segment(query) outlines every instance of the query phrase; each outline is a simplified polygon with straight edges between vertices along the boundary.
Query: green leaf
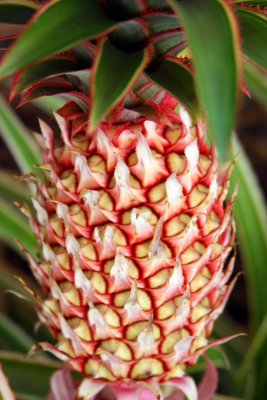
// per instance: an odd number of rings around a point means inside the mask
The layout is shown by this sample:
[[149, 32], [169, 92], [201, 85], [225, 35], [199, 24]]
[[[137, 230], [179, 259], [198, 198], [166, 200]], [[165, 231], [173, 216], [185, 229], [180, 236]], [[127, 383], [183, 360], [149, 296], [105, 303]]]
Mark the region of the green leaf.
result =
[[150, 31], [147, 25], [143, 21], [137, 20], [131, 20], [121, 23], [119, 27], [115, 29], [110, 33], [109, 38], [114, 45], [120, 49], [127, 52], [132, 52], [137, 51], [145, 47], [148, 41], [150, 35]]
[[175, 15], [173, 15], [165, 13], [160, 13], [159, 12], [152, 14], [144, 15], [143, 19], [147, 22], [154, 33], [158, 33], [175, 29], [180, 28], [180, 24], [179, 24]]
[[214, 138], [216, 143], [219, 154], [223, 160], [226, 158], [231, 133], [235, 119], [238, 87], [239, 83], [239, 64], [237, 43], [238, 45], [236, 22], [234, 19], [230, 8], [226, 2], [218, 0], [167, 0], [180, 19], [185, 30], [185, 34], [188, 40], [196, 72], [196, 86], [201, 104], [206, 115], [207, 126], [210, 137]]
[[259, 6], [263, 7], [267, 5], [267, 1], [265, 0], [250, 0], [246, 1], [240, 0], [234, 0], [234, 3], [236, 3], [236, 5], [240, 5], [238, 4], [245, 5], [255, 6]]
[[12, 175], [12, 174], [4, 171], [4, 170], [0, 171], [0, 196], [7, 199], [7, 200], [14, 201], [18, 201], [24, 203], [30, 203], [29, 198], [30, 193], [26, 185], [22, 183], [17, 181]]
[[236, 397], [232, 397], [224, 395], [217, 394], [213, 396], [212, 400], [244, 400]]
[[60, 77], [57, 80], [53, 78], [45, 81], [42, 81], [34, 85], [28, 90], [24, 93], [20, 101], [19, 106], [22, 106], [40, 97], [47, 96], [61, 95], [65, 93], [67, 93], [67, 94], [73, 90], [73, 87], [71, 83], [65, 80], [61, 80]]
[[35, 17], [4, 59], [0, 68], [0, 77], [2, 78], [12, 74], [20, 69], [25, 67], [37, 60], [66, 50], [78, 44], [87, 39], [91, 39], [111, 29], [117, 23], [107, 18], [97, 1], [79, 0], [62, 0], [60, 1], [54, 0], [35, 15]]
[[[221, 351], [217, 348], [215, 347], [207, 350], [205, 353], [213, 362], [216, 366], [218, 368], [226, 368], [226, 362], [225, 357]], [[206, 362], [205, 358], [201, 357], [200, 357], [196, 365], [192, 366], [189, 366], [187, 372], [191, 375], [197, 374], [206, 370]]]
[[92, 128], [96, 127], [97, 125], [108, 113], [127, 93], [130, 88], [138, 78], [146, 65], [148, 60], [148, 51], [145, 49], [131, 53], [127, 53], [117, 48], [107, 39], [103, 41], [103, 43], [94, 66], [95, 73], [93, 78], [92, 87], [92, 106], [90, 120]]
[[103, 3], [103, 7], [104, 7], [106, 12], [112, 19], [121, 20], [133, 18], [138, 15], [143, 13], [145, 10], [144, 0], [136, 0], [132, 1], [126, 0], [105, 0]]
[[28, 359], [21, 355], [16, 353], [11, 353], [0, 351], [0, 363], [2, 364], [4, 371], [10, 382], [10, 385], [19, 398], [30, 399], [43, 400], [48, 393], [50, 386], [50, 379], [52, 375], [61, 365], [60, 363], [52, 361], [48, 361]]
[[158, 34], [154, 39], [153, 37], [153, 42], [156, 48], [157, 52], [157, 56], [166, 55], [166, 54], [171, 55], [176, 55], [182, 50], [186, 47], [184, 36], [181, 32], [177, 31], [175, 32], [165, 32], [162, 34]]
[[244, 63], [245, 80], [249, 91], [252, 95], [258, 101], [267, 109], [267, 71], [247, 58]]
[[[237, 369], [242, 361], [247, 350], [249, 342], [248, 337], [242, 335], [233, 340], [231, 340], [223, 345], [223, 349], [229, 361], [230, 367]], [[222, 337], [229, 337], [238, 333], [242, 333], [244, 329], [239, 326], [235, 320], [224, 312], [216, 322], [214, 328], [213, 332], [213, 336], [216, 340]]]
[[267, 38], [267, 16], [261, 13], [253, 12], [250, 10], [242, 8], [237, 8], [236, 11], [240, 25], [240, 29], [241, 33], [243, 50], [246, 56], [250, 58], [261, 66], [267, 69], [267, 54], [266, 50]]
[[147, 0], [147, 2], [149, 5], [149, 7], [155, 10], [159, 10], [161, 11], [169, 8], [166, 3], [166, 0]]
[[73, 72], [67, 74], [67, 78], [69, 79], [73, 86], [73, 90], [75, 91], [75, 90], [84, 94], [84, 95], [89, 97], [89, 86], [91, 73], [91, 69], [87, 69], [85, 70], [81, 70]]
[[[251, 370], [256, 368], [262, 358], [266, 355], [267, 333], [267, 314], [262, 322], [251, 343], [241, 365], [237, 371], [237, 376], [240, 384], [244, 384], [247, 376]], [[267, 378], [267, 371], [265, 368], [265, 375]]]
[[12, 98], [21, 91], [27, 88], [33, 84], [41, 80], [55, 76], [63, 75], [68, 72], [74, 71], [78, 69], [78, 66], [73, 57], [62, 56], [58, 56], [51, 59], [46, 60], [31, 67], [23, 71], [16, 76], [12, 89]]
[[[38, 332], [34, 332], [34, 327], [38, 320], [34, 306], [35, 301], [31, 294], [26, 290], [21, 282], [16, 278], [18, 276], [23, 279], [26, 285], [32, 289], [37, 294], [42, 295], [41, 290], [33, 279], [31, 274], [27, 271], [23, 272], [21, 268], [15, 266], [14, 263], [12, 265], [2, 261], [0, 265], [0, 284], [1, 300], [3, 297], [3, 302], [8, 313], [17, 324], [31, 337], [34, 335], [36, 341], [46, 341], [53, 342], [53, 339], [46, 326], [41, 326], [38, 330]], [[45, 353], [40, 353], [39, 357], [45, 358], [50, 357]], [[19, 296], [20, 295], [26, 300], [22, 300]]]
[[62, 107], [66, 102], [60, 95], [58, 96], [45, 96], [41, 98], [34, 100], [33, 103], [38, 107], [49, 114], [50, 116], [51, 112], [52, 111], [56, 111]]
[[165, 89], [173, 95], [185, 105], [191, 113], [198, 114], [197, 102], [192, 72], [187, 66], [175, 57], [168, 56], [160, 65], [156, 70], [152, 71], [147, 71], [146, 73], [150, 79], [160, 86]]
[[23, 330], [23, 329], [4, 315], [4, 314], [0, 312], [0, 339], [1, 347], [5, 346], [5, 348], [9, 348], [11, 350], [23, 353], [27, 353], [30, 349], [34, 343], [33, 339], [27, 334]]
[[267, 215], [263, 197], [258, 183], [247, 158], [238, 140], [234, 138], [232, 149], [233, 156], [236, 157], [236, 165], [232, 177], [232, 185], [239, 183], [239, 191], [235, 207], [235, 216], [237, 223], [237, 228], [239, 248], [245, 268], [245, 274], [248, 290], [252, 331], [255, 331], [260, 325], [267, 313], [266, 291], [267, 273], [266, 263], [267, 257]]
[[3, 97], [0, 96], [0, 127], [3, 138], [9, 148], [17, 163], [23, 173], [27, 173], [31, 171], [39, 173], [39, 171], [32, 166], [41, 163], [41, 158], [39, 154], [38, 148], [36, 144], [33, 140], [29, 133], [14, 112], [6, 102]]
[[17, 24], [24, 24], [28, 22], [28, 21], [34, 14], [39, 7], [33, 1], [27, 0], [1, 0], [0, 5], [0, 23]]
[[0, 222], [1, 220], [0, 229], [0, 236], [3, 240], [7, 241], [10, 245], [18, 249], [15, 243], [14, 238], [15, 238], [21, 242], [25, 248], [33, 254], [37, 246], [36, 240], [32, 233], [27, 221], [25, 217], [14, 207], [7, 203], [2, 199], [0, 199]]
[[28, 314], [30, 312], [34, 315], [33, 308], [32, 298], [31, 296], [22, 285], [15, 277], [19, 274], [21, 278], [25, 281], [37, 292], [37, 290], [32, 281], [28, 282], [29, 278], [22, 272], [18, 269], [16, 269], [12, 264], [11, 268], [10, 265], [4, 265], [3, 262], [0, 265], [0, 271], [1, 275], [0, 286], [1, 292], [5, 292], [5, 295], [8, 295], [7, 291], [10, 290], [19, 294], [27, 299], [22, 307], [26, 306]]

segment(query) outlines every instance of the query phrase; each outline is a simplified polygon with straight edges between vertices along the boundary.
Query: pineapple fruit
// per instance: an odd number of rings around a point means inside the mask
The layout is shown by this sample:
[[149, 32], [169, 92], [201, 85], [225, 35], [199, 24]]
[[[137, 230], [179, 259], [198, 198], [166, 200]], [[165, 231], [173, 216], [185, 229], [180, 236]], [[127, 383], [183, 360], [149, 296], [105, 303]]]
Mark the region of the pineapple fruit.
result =
[[136, 393], [142, 387], [149, 388], [156, 396], [167, 397], [165, 385], [173, 386], [185, 392], [189, 399], [197, 399], [196, 389], [191, 378], [186, 375], [187, 366], [193, 365], [212, 343], [208, 340], [215, 320], [221, 313], [235, 281], [228, 283], [233, 269], [235, 232], [232, 211], [235, 195], [226, 202], [231, 165], [218, 166], [214, 148], [206, 145], [203, 125], [192, 122], [186, 110], [181, 107], [177, 113], [177, 100], [165, 95], [164, 99], [155, 106], [156, 118], [151, 119], [144, 115], [132, 122], [115, 123], [105, 120], [92, 132], [88, 129], [86, 113], [74, 102], [67, 103], [55, 116], [61, 131], [60, 143], [55, 144], [52, 130], [42, 121], [41, 128], [44, 139], [44, 163], [39, 167], [44, 171], [45, 180], [35, 179], [36, 193], [32, 200], [36, 212], [30, 217], [33, 228], [42, 248], [42, 254], [37, 262], [28, 254], [33, 273], [44, 290], [44, 300], [38, 299], [38, 311], [40, 318], [50, 329], [56, 340], [56, 346], [42, 342], [36, 348], [51, 351], [73, 369], [86, 377], [79, 389], [79, 398], [91, 398], [106, 385], [116, 388], [117, 394], [129, 389]]

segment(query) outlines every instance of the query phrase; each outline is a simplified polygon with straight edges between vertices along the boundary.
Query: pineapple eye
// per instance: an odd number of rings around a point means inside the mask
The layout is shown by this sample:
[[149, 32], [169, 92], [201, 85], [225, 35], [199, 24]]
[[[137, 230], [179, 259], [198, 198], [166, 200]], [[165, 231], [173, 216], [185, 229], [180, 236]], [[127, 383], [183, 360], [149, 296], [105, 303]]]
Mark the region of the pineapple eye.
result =
[[186, 162], [185, 156], [172, 152], [167, 155], [166, 160], [167, 165], [171, 173], [176, 172], [174, 173], [180, 174], [185, 170]]
[[89, 157], [88, 161], [88, 165], [92, 172], [105, 173], [106, 173], [106, 166], [105, 162], [102, 157], [101, 157], [98, 155], [94, 155], [90, 157]]
[[127, 163], [129, 166], [130, 167], [137, 164], [138, 160], [136, 152], [132, 152], [134, 153], [131, 153], [128, 157]]
[[51, 214], [49, 217], [49, 221], [52, 228], [56, 235], [63, 238], [64, 236], [65, 229], [64, 228], [64, 223], [58, 218], [57, 214]]
[[189, 332], [187, 330], [183, 329], [179, 330], [178, 330], [167, 335], [164, 339], [161, 344], [161, 350], [164, 354], [168, 354], [172, 352], [176, 343], [183, 338], [189, 336]]
[[78, 318], [72, 318], [67, 320], [68, 323], [75, 333], [82, 339], [89, 342], [92, 340], [92, 336], [87, 322], [85, 320]]
[[176, 216], [167, 221], [164, 226], [165, 233], [167, 237], [172, 237], [182, 233], [186, 228], [187, 227], [189, 222], [190, 222], [190, 216], [186, 214], [181, 214], [178, 216]]
[[70, 170], [68, 171], [69, 170], [65, 171], [61, 174], [60, 179], [63, 186], [70, 192], [74, 192], [76, 191], [77, 179], [75, 174]]
[[87, 226], [87, 220], [86, 215], [82, 208], [78, 205], [73, 205], [69, 207], [69, 211], [72, 221], [78, 225], [83, 227]]
[[150, 377], [155, 376], [162, 374], [164, 370], [163, 367], [162, 363], [158, 360], [153, 358], [148, 358], [142, 360], [135, 364], [132, 370], [131, 374], [131, 378], [137, 380], [141, 380], [146, 379]]
[[[86, 133], [82, 132], [79, 132], [72, 137], [71, 141], [73, 145], [77, 148], [81, 149], [81, 150], [85, 151], [88, 149], [89, 141], [88, 137], [87, 137]], [[86, 124], [86, 119], [85, 122]]]
[[170, 145], [174, 145], [180, 138], [182, 134], [182, 128], [180, 127], [176, 127], [178, 128], [172, 129], [168, 128], [166, 129], [164, 134], [165, 138], [169, 141]]
[[95, 261], [97, 260], [97, 253], [95, 248], [92, 242], [90, 242], [86, 239], [84, 238], [80, 238], [78, 241], [80, 245], [81, 249], [81, 252], [84, 257], [90, 260]]
[[204, 202], [208, 195], [209, 191], [209, 190], [206, 186], [199, 184], [201, 185], [196, 186], [191, 192], [189, 196], [189, 202], [191, 207], [193, 208], [199, 205], [203, 202]]
[[166, 186], [165, 182], [163, 182], [158, 185], [153, 187], [148, 193], [148, 197], [149, 201], [153, 203], [157, 203], [164, 200], [166, 197]]
[[[144, 322], [137, 322], [131, 325], [127, 328], [126, 335], [127, 339], [131, 340], [132, 341], [136, 341], [138, 336], [147, 326], [147, 321], [142, 321]], [[161, 335], [161, 331], [158, 325], [152, 323], [152, 327], [153, 331], [154, 339], [157, 340], [159, 339]]]
[[71, 265], [68, 253], [67, 252], [64, 247], [59, 246], [55, 246], [54, 248], [53, 246], [53, 252], [54, 252], [61, 267], [67, 270], [69, 270], [71, 267]]
[[65, 297], [69, 302], [76, 306], [81, 306], [81, 302], [80, 295], [78, 291], [72, 283], [66, 281], [66, 282], [61, 283], [59, 286]]
[[188, 247], [181, 255], [182, 263], [185, 264], [189, 264], [199, 259], [204, 253], [206, 249], [200, 242], [195, 242], [194, 245]]
[[95, 360], [91, 360], [89, 359], [86, 363], [84, 369], [86, 374], [92, 376], [92, 377], [96, 377], [99, 379], [104, 379], [110, 381], [115, 381], [116, 379], [112, 374], [108, 368], [101, 362]]

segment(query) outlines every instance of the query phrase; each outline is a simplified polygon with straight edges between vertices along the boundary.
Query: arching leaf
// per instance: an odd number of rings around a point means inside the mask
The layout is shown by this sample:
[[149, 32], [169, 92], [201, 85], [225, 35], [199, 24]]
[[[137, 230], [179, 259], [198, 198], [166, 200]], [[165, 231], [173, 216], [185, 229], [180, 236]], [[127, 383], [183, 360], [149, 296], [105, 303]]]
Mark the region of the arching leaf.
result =
[[92, 106], [90, 118], [91, 127], [94, 128], [123, 97], [138, 78], [147, 64], [149, 56], [148, 49], [127, 53], [119, 49], [106, 39], [103, 43], [93, 69], [95, 71], [92, 82], [92, 91], [91, 95], [92, 99]]
[[53, 373], [59, 368], [61, 364], [52, 360], [48, 361], [33, 360], [25, 359], [25, 356], [17, 353], [8, 353], [0, 350], [0, 362], [4, 369], [6, 375], [10, 382], [10, 384], [16, 395], [21, 399], [30, 398], [41, 400], [45, 398], [50, 388], [50, 380]]
[[12, 90], [11, 97], [12, 98], [21, 91], [36, 83], [41, 80], [55, 76], [61, 75], [78, 69], [78, 66], [73, 57], [63, 56], [58, 56], [53, 58], [46, 60], [22, 71], [18, 73], [12, 86]]
[[240, 25], [241, 34], [242, 40], [242, 45], [245, 55], [264, 68], [267, 69], [267, 54], [266, 50], [267, 42], [267, 16], [262, 13], [243, 8], [237, 8], [236, 11]]
[[267, 109], [267, 70], [262, 68], [249, 59], [246, 59], [244, 65], [244, 70], [246, 83], [249, 91], [254, 98], [258, 101]]
[[149, 77], [151, 79], [157, 84], [168, 91], [184, 104], [188, 109], [188, 110], [194, 114], [198, 114], [197, 102], [192, 72], [185, 64], [176, 57], [168, 56], [156, 70], [152, 72], [148, 71], [146, 73]]
[[231, 133], [235, 118], [238, 88], [239, 84], [239, 57], [237, 25], [230, 7], [225, 1], [217, 0], [168, 0], [168, 2], [176, 13], [184, 28], [191, 52], [196, 72], [196, 87], [202, 107], [205, 113], [209, 136], [214, 138], [221, 158], [226, 158]]
[[266, 293], [267, 270], [266, 266], [267, 252], [267, 230], [266, 226], [267, 214], [266, 208], [262, 194], [249, 162], [240, 144], [236, 138], [233, 142], [233, 156], [236, 157], [236, 165], [233, 173], [232, 180], [233, 185], [239, 183], [239, 191], [234, 210], [237, 223], [237, 229], [240, 252], [244, 263], [248, 288], [249, 301], [252, 325], [253, 330], [259, 327], [267, 312]]
[[22, 172], [27, 173], [31, 171], [38, 173], [38, 170], [33, 167], [35, 165], [40, 163], [41, 159], [39, 151], [37, 145], [29, 134], [27, 130], [10, 107], [2, 97], [0, 97], [0, 127], [3, 138], [9, 148]]
[[34, 14], [39, 7], [37, 4], [32, 1], [28, 0], [2, 0], [0, 3], [0, 23], [17, 24], [24, 24], [28, 22], [28, 21]]
[[10, 75], [22, 68], [27, 66], [37, 60], [66, 50], [78, 44], [87, 39], [96, 37], [112, 28], [117, 23], [107, 18], [97, 1], [79, 0], [68, 0], [60, 1], [54, 0], [46, 6], [42, 8], [40, 12], [36, 13], [34, 17], [27, 28], [5, 57], [0, 68], [0, 78]]

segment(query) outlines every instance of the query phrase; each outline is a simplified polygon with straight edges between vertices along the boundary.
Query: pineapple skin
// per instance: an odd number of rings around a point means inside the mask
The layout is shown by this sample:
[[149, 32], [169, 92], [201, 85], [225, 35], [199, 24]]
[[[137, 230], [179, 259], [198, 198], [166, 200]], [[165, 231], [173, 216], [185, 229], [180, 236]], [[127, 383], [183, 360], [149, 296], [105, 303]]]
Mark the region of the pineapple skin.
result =
[[94, 133], [88, 131], [87, 116], [73, 103], [68, 103], [55, 115], [61, 132], [61, 142], [56, 147], [52, 130], [44, 122], [40, 122], [44, 140], [44, 164], [40, 166], [46, 177], [44, 181], [36, 179], [36, 196], [32, 199], [36, 213], [30, 217], [32, 226], [42, 248], [42, 254], [37, 262], [27, 253], [34, 275], [44, 290], [44, 300], [38, 299], [38, 314], [54, 335], [57, 344], [40, 343], [36, 348], [51, 351], [73, 369], [90, 379], [111, 384], [151, 383], [162, 384], [184, 376], [188, 365], [193, 365], [212, 343], [208, 341], [214, 322], [222, 312], [235, 280], [229, 282], [233, 269], [235, 231], [232, 210], [236, 193], [226, 202], [232, 165], [218, 166], [214, 148], [206, 145], [203, 127], [199, 124], [193, 125], [186, 111], [182, 109], [179, 114], [165, 104], [156, 106], [157, 118], [153, 121], [145, 117], [133, 122], [118, 124], [103, 121]]

